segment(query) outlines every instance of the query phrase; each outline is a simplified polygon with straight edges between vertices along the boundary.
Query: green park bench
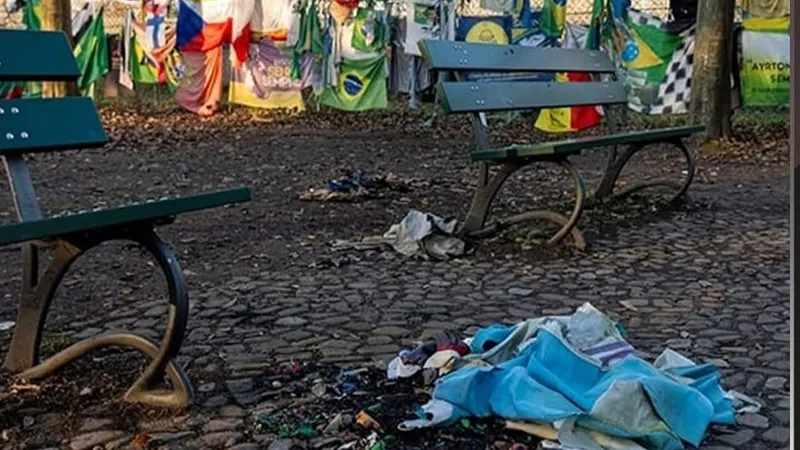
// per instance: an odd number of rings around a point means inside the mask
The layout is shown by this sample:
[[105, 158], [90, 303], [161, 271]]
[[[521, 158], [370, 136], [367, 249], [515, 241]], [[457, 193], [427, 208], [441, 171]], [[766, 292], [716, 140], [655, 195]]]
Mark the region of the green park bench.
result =
[[[509, 226], [529, 220], [543, 220], [553, 222], [561, 228], [549, 239], [548, 244], [554, 244], [571, 234], [578, 248], [586, 245], [576, 226], [581, 216], [586, 198], [585, 182], [568, 158], [586, 149], [610, 147], [605, 174], [594, 192], [594, 199], [599, 201], [626, 196], [641, 189], [661, 185], [671, 186], [669, 201], [678, 200], [684, 196], [695, 175], [695, 153], [684, 143], [684, 139], [704, 130], [702, 126], [687, 126], [620, 133], [610, 108], [628, 102], [624, 85], [614, 79], [615, 65], [608, 55], [599, 51], [577, 49], [535, 48], [516, 45], [500, 45], [426, 40], [419, 43], [423, 59], [429, 69], [451, 74], [452, 81], [443, 81], [438, 87], [443, 109], [448, 113], [471, 113], [475, 146], [471, 153], [471, 160], [480, 164], [477, 188], [469, 212], [459, 231], [464, 237], [485, 237]], [[590, 105], [602, 105], [610, 133], [600, 136], [512, 145], [494, 148], [490, 145], [487, 129], [480, 117], [481, 113], [504, 112]], [[504, 182], [517, 170], [534, 162], [551, 162], [563, 166], [575, 180], [576, 198], [575, 207], [569, 217], [550, 211], [532, 211], [486, 224], [492, 202]], [[645, 183], [615, 192], [617, 180], [626, 164], [635, 153], [652, 144], [669, 144], [679, 148], [686, 160], [688, 170], [682, 183], [660, 181]], [[593, 82], [563, 83], [509, 80], [469, 81], [468, 72], [519, 73], [549, 73], [578, 72], [591, 74]], [[490, 179], [490, 166], [500, 166]], [[628, 148], [620, 152], [617, 147], [624, 145]]]
[[[3, 367], [23, 380], [41, 379], [93, 350], [108, 347], [134, 348], [146, 354], [152, 361], [126, 393], [123, 400], [163, 407], [185, 407], [193, 401], [193, 389], [184, 371], [175, 361], [186, 331], [189, 310], [188, 291], [182, 271], [174, 253], [155, 231], [155, 226], [171, 223], [178, 214], [250, 200], [250, 189], [242, 188], [182, 197], [166, 197], [114, 208], [101, 208], [46, 217], [42, 214], [26, 163], [24, 154], [104, 146], [107, 138], [92, 99], [80, 97], [46, 99], [0, 99], [0, 155], [5, 165], [19, 222], [0, 226], [0, 245], [21, 244], [23, 260], [22, 290], [13, 336]], [[163, 340], [158, 346], [146, 338], [130, 333], [104, 334], [80, 341], [44, 361], [39, 362], [39, 348], [47, 312], [61, 279], [75, 260], [90, 249], [110, 240], [132, 241], [142, 246], [153, 256], [166, 278], [169, 294], [168, 318]], [[79, 71], [65, 34], [58, 32], [35, 32], [0, 29], [0, 81], [70, 81], [79, 78]], [[51, 249], [53, 256], [44, 269], [39, 271], [40, 250]], [[166, 372], [172, 389], [156, 388]]]

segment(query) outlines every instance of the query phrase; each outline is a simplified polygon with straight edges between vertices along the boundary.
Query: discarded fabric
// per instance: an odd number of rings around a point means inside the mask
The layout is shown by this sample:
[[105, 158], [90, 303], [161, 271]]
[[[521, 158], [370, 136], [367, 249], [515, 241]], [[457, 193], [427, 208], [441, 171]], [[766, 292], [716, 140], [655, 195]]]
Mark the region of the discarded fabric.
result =
[[341, 202], [353, 202], [361, 200], [382, 198], [386, 192], [408, 192], [413, 184], [418, 182], [403, 178], [394, 174], [378, 175], [371, 175], [361, 172], [346, 172], [343, 177], [333, 180], [329, 180], [324, 188], [312, 188], [300, 194], [300, 199], [306, 201]]
[[[720, 376], [713, 364], [696, 364], [668, 349], [658, 360], [658, 366], [646, 362], [635, 355], [620, 326], [590, 305], [586, 303], [571, 316], [551, 316], [531, 319], [509, 327], [498, 325], [479, 330], [471, 344], [474, 353], [462, 357], [464, 361], [485, 361], [490, 367], [462, 367], [438, 380], [431, 401], [422, 407], [420, 418], [401, 423], [401, 430], [450, 425], [465, 417], [485, 417], [496, 416], [509, 420], [553, 425], [558, 432], [558, 441], [562, 446], [589, 449], [607, 448], [675, 450], [684, 448], [684, 442], [698, 447], [711, 424], [735, 424], [734, 402], [720, 387]], [[609, 348], [614, 351], [605, 352], [597, 350]]]
[[454, 235], [457, 220], [447, 220], [435, 215], [414, 210], [411, 210], [401, 222], [392, 226], [379, 240], [391, 246], [400, 253], [408, 257], [415, 256], [427, 257], [432, 256], [438, 259], [446, 259], [464, 255], [466, 247], [464, 241]]
[[455, 366], [456, 361], [470, 352], [470, 346], [452, 332], [444, 330], [436, 333], [434, 338], [421, 344], [415, 348], [402, 350], [387, 366], [387, 379], [411, 378], [422, 370], [426, 385], [445, 373], [449, 373]]
[[387, 378], [390, 380], [401, 378], [408, 378], [413, 376], [423, 368], [420, 365], [412, 364], [406, 364], [404, 361], [404, 355], [408, 353], [408, 350], [404, 350], [387, 365]]

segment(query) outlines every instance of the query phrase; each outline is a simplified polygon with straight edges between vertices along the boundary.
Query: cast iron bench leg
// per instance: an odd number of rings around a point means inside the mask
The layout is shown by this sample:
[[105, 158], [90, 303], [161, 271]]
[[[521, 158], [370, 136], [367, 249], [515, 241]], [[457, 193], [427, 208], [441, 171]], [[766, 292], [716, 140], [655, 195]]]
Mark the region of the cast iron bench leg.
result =
[[[596, 191], [595, 196], [598, 200], [623, 198], [643, 189], [659, 186], [674, 188], [677, 192], [667, 201], [673, 203], [684, 197], [693, 180], [696, 170], [696, 155], [681, 139], [677, 138], [672, 140], [633, 144], [627, 147], [625, 151], [617, 158], [616, 146], [610, 151], [607, 169]], [[656, 181], [643, 183], [614, 193], [617, 180], [625, 166], [632, 156], [646, 147], [654, 144], [669, 144], [678, 148], [682, 153], [687, 164], [687, 173], [682, 183], [666, 181]]]
[[473, 238], [482, 238], [490, 236], [506, 228], [526, 221], [537, 220], [549, 221], [562, 227], [547, 241], [548, 246], [559, 242], [569, 234], [573, 237], [575, 246], [581, 250], [585, 248], [585, 240], [576, 226], [581, 216], [586, 195], [585, 183], [580, 173], [566, 158], [560, 158], [552, 161], [560, 165], [571, 175], [575, 182], [576, 200], [572, 213], [569, 217], [552, 211], [540, 210], [523, 213], [504, 219], [496, 220], [493, 224], [486, 226], [489, 211], [492, 203], [497, 193], [509, 176], [519, 169], [533, 162], [522, 160], [503, 163], [491, 179], [489, 177], [487, 164], [481, 164], [478, 186], [466, 219], [458, 234]]
[[[187, 287], [180, 267], [174, 254], [164, 241], [160, 239], [151, 227], [116, 232], [102, 233], [87, 238], [61, 239], [57, 241], [55, 258], [46, 269], [41, 279], [36, 282], [36, 256], [25, 256], [25, 283], [11, 347], [4, 363], [5, 368], [16, 373], [18, 378], [32, 380], [46, 377], [62, 367], [96, 349], [108, 347], [127, 347], [137, 349], [147, 355], [153, 360], [124, 396], [124, 400], [135, 403], [142, 403], [154, 406], [181, 408], [188, 406], [193, 401], [193, 391], [189, 380], [182, 368], [172, 360], [178, 354], [186, 329], [189, 308]], [[129, 240], [139, 243], [155, 258], [165, 275], [169, 292], [169, 312], [167, 326], [160, 347], [145, 338], [129, 333], [121, 333], [94, 337], [79, 342], [38, 364], [41, 335], [51, 301], [63, 276], [78, 257], [93, 247], [111, 240]], [[165, 371], [171, 385], [171, 390], [153, 390], [154, 386], [160, 381]]]

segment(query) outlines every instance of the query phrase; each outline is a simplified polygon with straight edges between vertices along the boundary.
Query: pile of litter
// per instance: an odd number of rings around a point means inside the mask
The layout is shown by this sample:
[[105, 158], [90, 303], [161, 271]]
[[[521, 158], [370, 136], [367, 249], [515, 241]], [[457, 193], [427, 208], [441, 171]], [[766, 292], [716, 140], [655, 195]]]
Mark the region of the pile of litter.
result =
[[457, 222], [454, 218], [448, 220], [430, 213], [425, 213], [415, 210], [411, 210], [400, 223], [392, 225], [387, 232], [380, 236], [367, 237], [357, 242], [340, 241], [333, 244], [337, 250], [354, 249], [373, 249], [388, 246], [406, 257], [420, 257], [424, 259], [432, 258], [444, 260], [465, 255], [467, 251], [466, 243], [455, 235]]
[[465, 419], [446, 429], [419, 430], [412, 433], [400, 431], [398, 426], [417, 408], [430, 398], [430, 392], [418, 384], [416, 379], [387, 380], [385, 370], [374, 367], [345, 371], [329, 366], [304, 365], [301, 370], [286, 370], [284, 374], [266, 376], [276, 388], [272, 400], [262, 403], [263, 408], [252, 416], [250, 423], [251, 433], [269, 443], [265, 448], [270, 450], [315, 449], [336, 450], [433, 449], [484, 450], [491, 448], [498, 450], [509, 450], [516, 444], [515, 450], [534, 449], [539, 438], [505, 428], [504, 421], [492, 419], [478, 420]]
[[570, 450], [674, 450], [701, 444], [711, 425], [734, 425], [737, 412], [758, 412], [759, 404], [740, 393], [722, 391], [716, 366], [695, 363], [668, 348], [651, 364], [642, 360], [627, 341], [623, 328], [587, 303], [571, 315], [533, 318], [512, 326], [495, 325], [479, 330], [473, 338], [464, 340], [445, 330], [417, 347], [403, 350], [384, 370], [369, 367], [346, 372], [329, 366], [303, 366], [277, 376], [275, 396], [253, 418], [253, 433], [271, 440], [270, 450], [298, 448], [353, 450], [416, 449], [454, 449], [531, 450], [536, 448]]
[[723, 392], [716, 365], [698, 364], [668, 348], [651, 364], [636, 356], [636, 350], [627, 342], [623, 328], [589, 304], [585, 304], [572, 315], [533, 318], [512, 326], [496, 325], [479, 330], [473, 338], [463, 342], [469, 350], [452, 343], [402, 353], [389, 365], [388, 377], [413, 376], [421, 372], [426, 383], [436, 380], [431, 400], [417, 411], [417, 418], [400, 423], [399, 429], [404, 430], [451, 426], [466, 418], [499, 417], [508, 420], [507, 426], [538, 436], [544, 448], [592, 450], [683, 450], [685, 443], [698, 447], [712, 425], [735, 425], [737, 412], [755, 412], [761, 407], [753, 400], [736, 392]]
[[409, 192], [414, 185], [420, 184], [418, 180], [407, 179], [391, 173], [384, 175], [370, 175], [359, 171], [354, 172], [345, 172], [341, 179], [329, 180], [323, 188], [312, 188], [300, 194], [300, 199], [306, 201], [333, 202], [354, 202], [372, 199], [383, 198], [387, 192]]

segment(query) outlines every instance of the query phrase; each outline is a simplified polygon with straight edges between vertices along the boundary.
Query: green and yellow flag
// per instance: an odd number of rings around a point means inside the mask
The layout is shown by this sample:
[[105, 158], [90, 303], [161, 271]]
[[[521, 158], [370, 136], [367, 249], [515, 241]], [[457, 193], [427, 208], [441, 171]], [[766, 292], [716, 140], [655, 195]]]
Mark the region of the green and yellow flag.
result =
[[566, 21], [567, 0], [545, 0], [541, 12], [540, 29], [547, 37], [555, 39], [560, 39], [563, 35], [565, 29]]
[[102, 7], [95, 15], [88, 27], [76, 45], [73, 51], [77, 63], [82, 72], [77, 82], [77, 87], [81, 95], [86, 95], [92, 84], [107, 74], [109, 70], [109, 54], [106, 36], [104, 26], [103, 13], [104, 11]]
[[386, 108], [388, 104], [388, 96], [386, 82], [387, 75], [385, 54], [372, 58], [358, 60], [342, 59], [339, 69], [339, 78], [337, 86], [328, 86], [320, 96], [320, 103], [344, 111], [361, 111]]

